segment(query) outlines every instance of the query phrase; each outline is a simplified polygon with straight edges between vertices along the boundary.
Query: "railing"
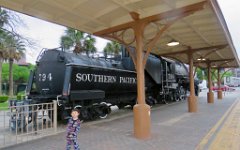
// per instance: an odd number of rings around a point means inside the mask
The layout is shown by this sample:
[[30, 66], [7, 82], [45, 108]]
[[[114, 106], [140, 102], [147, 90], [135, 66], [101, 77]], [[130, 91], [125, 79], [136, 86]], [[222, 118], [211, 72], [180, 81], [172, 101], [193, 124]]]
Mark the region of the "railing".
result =
[[[1, 148], [20, 143], [29, 141], [40, 138], [45, 136], [52, 135], [57, 133], [57, 103], [58, 102], [54, 101], [51, 103], [47, 103], [27, 105], [20, 105], [16, 104], [15, 106], [11, 106], [8, 108], [0, 108], [0, 148]], [[18, 103], [18, 100], [13, 102]]]

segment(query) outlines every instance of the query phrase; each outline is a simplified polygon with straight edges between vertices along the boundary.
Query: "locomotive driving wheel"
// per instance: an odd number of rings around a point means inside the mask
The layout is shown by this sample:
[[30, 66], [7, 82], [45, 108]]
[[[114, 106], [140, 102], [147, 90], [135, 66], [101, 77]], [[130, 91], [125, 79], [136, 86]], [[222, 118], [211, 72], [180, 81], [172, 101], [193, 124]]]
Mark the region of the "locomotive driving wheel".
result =
[[107, 117], [110, 112], [110, 109], [106, 102], [101, 102], [100, 105], [100, 109], [99, 107], [100, 110], [98, 114], [99, 116], [99, 118], [104, 119]]
[[180, 86], [178, 89], [178, 100], [182, 100], [180, 101], [185, 100], [186, 96], [186, 90], [182, 87], [184, 86]]

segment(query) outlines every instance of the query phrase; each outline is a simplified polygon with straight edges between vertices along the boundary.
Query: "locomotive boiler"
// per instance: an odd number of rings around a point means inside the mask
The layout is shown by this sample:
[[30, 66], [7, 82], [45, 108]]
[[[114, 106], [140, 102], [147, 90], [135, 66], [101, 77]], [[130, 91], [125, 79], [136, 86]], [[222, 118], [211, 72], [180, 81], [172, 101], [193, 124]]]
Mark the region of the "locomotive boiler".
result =
[[[26, 92], [27, 92], [28, 99], [32, 104], [36, 104], [50, 102], [53, 100], [57, 100], [58, 104], [58, 118], [63, 120], [69, 117], [70, 109], [77, 108], [81, 110], [81, 119], [86, 120], [91, 120], [97, 117], [104, 118], [111, 112], [110, 106], [115, 105], [121, 108], [127, 105], [133, 106], [136, 102], [137, 90], [137, 83], [136, 74], [133, 62], [124, 50], [121, 57], [117, 60], [112, 58], [111, 59], [99, 58], [90, 58], [87, 56], [73, 53], [69, 53], [58, 49], [45, 49], [39, 55], [36, 62], [36, 69], [31, 72]], [[188, 70], [183, 63], [154, 55], [150, 55], [147, 61], [145, 69], [145, 80], [146, 102], [150, 105], [157, 103], [167, 103], [170, 101], [184, 100], [189, 86]], [[198, 87], [196, 83], [195, 87], [196, 95], [198, 94]]]

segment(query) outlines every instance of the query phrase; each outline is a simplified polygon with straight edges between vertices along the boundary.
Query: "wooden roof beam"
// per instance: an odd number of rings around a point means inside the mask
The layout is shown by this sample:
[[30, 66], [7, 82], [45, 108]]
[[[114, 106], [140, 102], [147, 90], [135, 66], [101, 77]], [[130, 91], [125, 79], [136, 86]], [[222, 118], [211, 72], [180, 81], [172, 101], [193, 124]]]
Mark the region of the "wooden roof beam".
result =
[[[200, 32], [200, 31], [193, 27], [193, 25], [184, 19], [182, 19], [183, 24], [184, 23], [193, 30], [196, 34], [200, 36], [204, 41], [205, 42], [209, 45], [211, 45], [210, 41], [207, 40]], [[167, 5], [173, 9], [176, 7], [169, 2], [167, 1], [169, 0], [164, 0], [164, 1]]]
[[199, 61], [193, 62], [196, 63], [209, 63], [220, 62], [224, 62], [222, 61], [227, 62], [234, 61], [234, 58], [230, 59], [226, 59], [212, 60]]
[[[208, 44], [208, 45], [213, 46], [211, 42], [212, 41], [207, 40], [207, 38], [197, 29], [189, 22], [185, 19], [182, 19], [182, 23], [183, 22], [189, 27], [198, 35], [202, 38], [202, 40]], [[218, 52], [215, 53], [220, 56], [221, 58], [225, 58]], [[175, 8], [171, 5], [170, 5], [169, 1], [167, 4], [172, 8]]]
[[224, 61], [226, 62], [219, 64], [221, 65], [217, 65], [220, 67], [224, 65], [229, 63], [231, 61]]
[[140, 19], [139, 16], [141, 15], [135, 12], [130, 12], [130, 16], [131, 14], [132, 19], [136, 21]]
[[210, 55], [216, 52], [225, 48], [225, 47], [217, 49], [216, 49], [209, 52], [202, 57], [205, 58]]
[[[215, 46], [205, 47], [195, 49], [191, 49], [193, 53], [200, 51], [211, 50], [219, 50], [227, 46], [227, 44], [223, 44], [225, 45], [219, 45]], [[186, 49], [188, 50], [177, 51], [179, 52], [173, 52], [160, 54], [160, 56], [166, 56], [179, 54], [183, 54], [188, 53], [190, 49]]]
[[[163, 13], [158, 14], [143, 18], [138, 20], [139, 21], [145, 22], [146, 24], [152, 22], [158, 21], [160, 20], [172, 18], [177, 17], [180, 15], [189, 14], [193, 13], [199, 10], [202, 10], [207, 1], [203, 1], [203, 2], [198, 3], [186, 6], [181, 8], [176, 8], [178, 9], [168, 11]], [[119, 25], [106, 29], [99, 31], [94, 33], [94, 35], [99, 36], [101, 36], [115, 32], [122, 31], [120, 30], [125, 30], [133, 27], [135, 23], [135, 21], [133, 21]]]
[[223, 67], [225, 66], [219, 66], [222, 68], [239, 68], [239, 66], [234, 66], [236, 65], [230, 66], [231, 65], [227, 66]]

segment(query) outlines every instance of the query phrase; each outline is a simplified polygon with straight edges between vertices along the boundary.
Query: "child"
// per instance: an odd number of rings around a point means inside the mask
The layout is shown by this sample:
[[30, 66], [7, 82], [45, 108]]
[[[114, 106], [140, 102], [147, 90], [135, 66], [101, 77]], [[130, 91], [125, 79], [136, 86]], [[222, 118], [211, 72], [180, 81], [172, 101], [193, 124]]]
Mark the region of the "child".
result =
[[66, 137], [67, 141], [66, 150], [70, 150], [71, 148], [72, 143], [74, 146], [74, 150], [80, 150], [79, 146], [77, 142], [77, 136], [80, 130], [80, 121], [78, 117], [80, 113], [81, 112], [77, 109], [73, 109], [71, 113], [71, 116], [73, 116], [69, 119], [67, 127], [67, 133]]

